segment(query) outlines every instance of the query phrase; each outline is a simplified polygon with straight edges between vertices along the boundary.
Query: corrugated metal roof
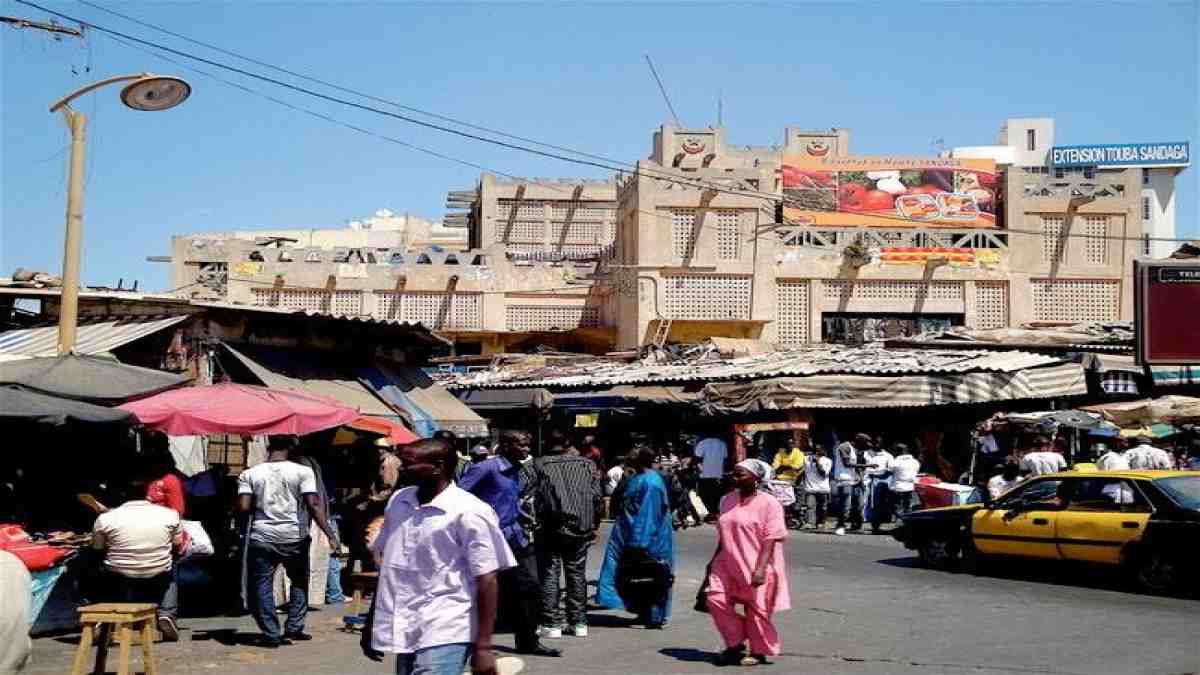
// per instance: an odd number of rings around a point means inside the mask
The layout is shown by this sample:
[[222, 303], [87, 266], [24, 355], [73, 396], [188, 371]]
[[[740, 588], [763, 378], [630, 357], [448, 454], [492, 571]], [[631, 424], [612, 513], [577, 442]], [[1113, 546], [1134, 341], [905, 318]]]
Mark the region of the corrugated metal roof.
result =
[[517, 367], [464, 374], [454, 379], [451, 386], [457, 388], [554, 387], [561, 388], [626, 384], [742, 380], [784, 376], [806, 376], [830, 374], [868, 375], [933, 374], [980, 372], [1016, 372], [1029, 368], [1060, 363], [1062, 359], [1047, 355], [1016, 351], [946, 350], [890, 350], [875, 346], [853, 347], [821, 345], [731, 359], [719, 359], [670, 364], [615, 363], [601, 360], [526, 369]]
[[[265, 348], [236, 348], [226, 343], [221, 344], [237, 358], [266, 386], [277, 389], [306, 392], [334, 399], [356, 408], [363, 414], [390, 417], [398, 416], [396, 412], [351, 374], [318, 368], [302, 361], [279, 356], [286, 352]], [[254, 357], [269, 356], [275, 354], [277, 362], [290, 362], [291, 367], [281, 366], [277, 363], [265, 363]]]
[[[189, 315], [168, 316], [145, 316], [96, 320], [80, 319], [74, 351], [80, 354], [94, 354], [106, 352], [184, 321]], [[0, 334], [0, 353], [31, 357], [57, 355], [58, 325], [49, 325], [32, 328], [12, 330]]]

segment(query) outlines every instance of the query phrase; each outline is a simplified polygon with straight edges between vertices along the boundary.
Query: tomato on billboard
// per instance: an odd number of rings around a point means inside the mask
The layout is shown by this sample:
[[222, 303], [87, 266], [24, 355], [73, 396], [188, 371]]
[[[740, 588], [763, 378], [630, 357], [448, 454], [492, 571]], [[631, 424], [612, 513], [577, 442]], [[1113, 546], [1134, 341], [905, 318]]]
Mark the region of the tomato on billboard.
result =
[[1000, 180], [993, 160], [979, 159], [871, 157], [786, 156], [783, 161], [782, 174], [785, 218], [811, 225], [931, 226], [996, 228], [1000, 205]]

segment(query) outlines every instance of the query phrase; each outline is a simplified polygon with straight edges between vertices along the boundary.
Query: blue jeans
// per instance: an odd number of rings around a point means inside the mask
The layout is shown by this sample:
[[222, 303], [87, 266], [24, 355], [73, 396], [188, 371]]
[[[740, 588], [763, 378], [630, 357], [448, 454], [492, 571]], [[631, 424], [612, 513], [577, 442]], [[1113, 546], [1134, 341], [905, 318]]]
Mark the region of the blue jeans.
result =
[[[330, 556], [327, 579], [325, 602], [328, 604], [345, 603], [347, 599], [341, 586], [341, 579], [342, 563], [338, 555], [339, 551], [332, 551]], [[334, 533], [340, 535], [336, 519], [330, 519], [329, 524]]]
[[413, 653], [397, 654], [395, 675], [462, 675], [470, 652], [470, 643], [454, 643], [426, 648]]
[[172, 567], [170, 581], [164, 593], [158, 608], [157, 617], [168, 617], [174, 620], [178, 618], [178, 587], [179, 563], [176, 561]]
[[831, 499], [834, 512], [836, 516], [838, 529], [844, 527], [848, 519], [853, 528], [860, 528], [863, 521], [863, 514], [862, 503], [863, 489], [862, 484], [834, 483], [832, 487]]
[[288, 633], [303, 632], [308, 605], [307, 594], [310, 568], [309, 561], [309, 538], [298, 542], [282, 543], [271, 543], [249, 540], [247, 547], [248, 602], [250, 611], [263, 634], [268, 639], [276, 640], [282, 638], [276, 612], [273, 589], [275, 571], [279, 565], [283, 566], [291, 585], [288, 606], [288, 616], [284, 630]]

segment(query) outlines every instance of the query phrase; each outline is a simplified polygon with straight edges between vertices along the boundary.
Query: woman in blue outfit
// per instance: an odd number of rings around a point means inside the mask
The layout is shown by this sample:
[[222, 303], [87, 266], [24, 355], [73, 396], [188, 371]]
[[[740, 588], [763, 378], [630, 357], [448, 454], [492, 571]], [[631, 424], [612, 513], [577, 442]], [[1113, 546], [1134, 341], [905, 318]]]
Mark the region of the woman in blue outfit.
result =
[[638, 614], [638, 623], [643, 623], [649, 628], [661, 628], [669, 618], [671, 606], [670, 588], [661, 600], [649, 603], [632, 598], [620, 598], [617, 586], [617, 569], [623, 557], [644, 555], [665, 565], [673, 574], [674, 564], [672, 519], [668, 489], [660, 475], [652, 467], [656, 454], [649, 448], [643, 447], [635, 451], [634, 462], [636, 473], [625, 482], [619, 501], [612, 504], [615, 520], [608, 543], [598, 585], [597, 603], [606, 608], [626, 610]]

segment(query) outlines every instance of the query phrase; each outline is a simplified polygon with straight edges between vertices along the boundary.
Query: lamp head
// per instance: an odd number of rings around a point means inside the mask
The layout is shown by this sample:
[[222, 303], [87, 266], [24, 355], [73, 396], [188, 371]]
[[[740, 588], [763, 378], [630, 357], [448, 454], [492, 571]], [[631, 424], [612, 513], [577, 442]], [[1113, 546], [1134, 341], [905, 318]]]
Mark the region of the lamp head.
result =
[[128, 85], [121, 91], [121, 100], [129, 108], [142, 111], [161, 111], [177, 106], [190, 96], [191, 87], [185, 80], [175, 77], [146, 74]]

